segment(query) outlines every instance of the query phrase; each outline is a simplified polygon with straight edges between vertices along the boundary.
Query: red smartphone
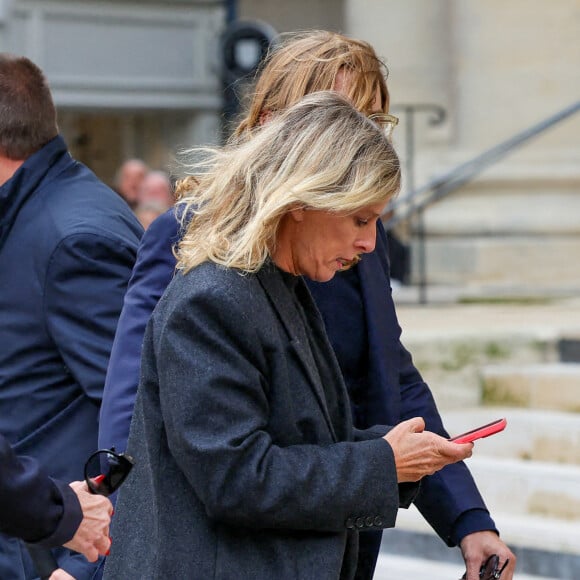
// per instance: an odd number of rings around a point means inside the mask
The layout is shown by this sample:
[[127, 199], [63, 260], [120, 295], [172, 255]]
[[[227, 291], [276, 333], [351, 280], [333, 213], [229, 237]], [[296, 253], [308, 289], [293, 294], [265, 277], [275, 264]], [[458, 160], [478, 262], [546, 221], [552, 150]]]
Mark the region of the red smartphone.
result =
[[507, 420], [504, 417], [487, 424], [453, 437], [448, 440], [458, 443], [469, 443], [481, 438], [484, 438], [504, 430], [507, 424]]

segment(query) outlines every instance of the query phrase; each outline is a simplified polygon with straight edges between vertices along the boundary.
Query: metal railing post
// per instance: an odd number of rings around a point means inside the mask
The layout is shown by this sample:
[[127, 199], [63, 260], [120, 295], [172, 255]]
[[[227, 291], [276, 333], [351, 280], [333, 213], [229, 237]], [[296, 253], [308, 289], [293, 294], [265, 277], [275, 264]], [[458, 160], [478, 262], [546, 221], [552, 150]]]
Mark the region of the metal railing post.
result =
[[[405, 191], [408, 196], [415, 190], [415, 114], [419, 112], [427, 112], [433, 114], [428, 123], [435, 125], [442, 123], [447, 115], [444, 108], [436, 104], [420, 103], [398, 106], [393, 106], [393, 110], [401, 110], [404, 116], [405, 126], [405, 155], [406, 181]], [[418, 251], [418, 270], [419, 304], [427, 304], [427, 274], [426, 251], [426, 232], [423, 212], [417, 212], [416, 226]]]

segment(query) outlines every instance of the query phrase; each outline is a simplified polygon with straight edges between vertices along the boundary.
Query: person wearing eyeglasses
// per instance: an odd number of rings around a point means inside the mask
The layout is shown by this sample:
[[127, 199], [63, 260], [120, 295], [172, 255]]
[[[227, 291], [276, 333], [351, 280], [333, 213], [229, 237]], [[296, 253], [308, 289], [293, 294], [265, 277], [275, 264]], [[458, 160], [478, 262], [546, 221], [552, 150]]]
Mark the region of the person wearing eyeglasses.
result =
[[[364, 429], [376, 424], [394, 424], [418, 416], [423, 417], [427, 429], [443, 436], [448, 436], [430, 390], [401, 341], [401, 332], [392, 298], [387, 236], [379, 219], [376, 226], [376, 248], [325, 283], [307, 280], [308, 286], [322, 315], [348, 388], [355, 427]], [[235, 131], [237, 139], [249, 134], [310, 92], [333, 89], [349, 97], [357, 109], [382, 126], [388, 136], [396, 128], [397, 118], [389, 114], [389, 93], [386, 82], [386, 68], [368, 43], [333, 32], [309, 31], [290, 35], [273, 50], [260, 71], [248, 110]], [[149, 316], [174, 274], [176, 261], [172, 250], [181, 237], [180, 226], [173, 210], [154, 221], [143, 237], [125, 300], [111, 355], [101, 410], [99, 438], [100, 446], [125, 450], [138, 382], [142, 339]], [[515, 556], [499, 537], [496, 526], [466, 465], [460, 462], [445, 468], [433, 476], [424, 478], [414, 504], [448, 546], [460, 546], [468, 571], [468, 580], [474, 580], [482, 563], [492, 554], [497, 553], [502, 562], [511, 559], [503, 577], [511, 580], [515, 566]], [[383, 532], [375, 530], [361, 532], [357, 580], [369, 580], [373, 575]]]
[[0, 531], [9, 535], [21, 538], [29, 543], [47, 548], [63, 546], [82, 554], [91, 562], [96, 561], [99, 555], [105, 555], [110, 547], [109, 526], [113, 507], [110, 501], [103, 496], [91, 494], [85, 482], [78, 481], [67, 484], [50, 478], [33, 458], [16, 456], [7, 440], [0, 434]]
[[364, 529], [382, 529], [394, 525], [398, 507], [410, 503], [423, 476], [471, 455], [473, 444], [457, 444], [424, 429], [423, 421], [417, 417], [391, 428], [379, 425], [363, 431], [354, 429], [346, 387], [319, 314], [303, 279], [327, 282], [357, 257], [373, 251], [381, 209], [400, 186], [400, 163], [392, 145], [375, 123], [353, 108], [350, 101], [332, 90], [308, 95], [267, 122], [248, 139], [240, 139], [223, 148], [193, 150], [190, 177], [181, 183], [191, 189], [182, 200], [185, 232], [178, 246], [178, 271], [150, 318], [144, 338], [142, 374], [127, 448], [137, 463], [118, 496], [112, 534], [115, 540], [105, 565], [104, 578], [169, 578], [354, 580], [357, 567], [359, 532]]

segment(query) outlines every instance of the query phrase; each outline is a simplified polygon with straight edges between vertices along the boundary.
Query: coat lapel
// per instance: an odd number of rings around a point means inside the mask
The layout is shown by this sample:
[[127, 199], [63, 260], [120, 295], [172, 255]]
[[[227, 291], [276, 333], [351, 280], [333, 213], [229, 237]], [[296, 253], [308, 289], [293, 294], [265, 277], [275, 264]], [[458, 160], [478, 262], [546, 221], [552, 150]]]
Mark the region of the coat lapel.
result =
[[[365, 255], [357, 266], [365, 311], [369, 353], [369, 379], [366, 400], [373, 403], [367, 410], [367, 419], [370, 425], [377, 424], [396, 424], [399, 412], [398, 377], [393, 379], [389, 378], [389, 368], [394, 369], [399, 367], [398, 357], [399, 353], [398, 347], [392, 336], [392, 329], [397, 328], [397, 322], [389, 306], [387, 293], [390, 292], [388, 279], [384, 275], [385, 270], [381, 262], [379, 252], [388, 250], [379, 242], [383, 240], [377, 236], [377, 249], [372, 253]], [[387, 385], [394, 384], [394, 388], [387, 388]]]
[[[291, 292], [285, 283], [278, 269], [272, 264], [267, 264], [256, 274], [259, 281], [290, 338], [290, 345], [302, 367], [315, 394], [330, 432], [334, 441], [338, 440], [329, 413], [323, 388], [321, 384], [305, 330], [300, 319], [300, 315]], [[302, 279], [297, 282], [303, 284]]]

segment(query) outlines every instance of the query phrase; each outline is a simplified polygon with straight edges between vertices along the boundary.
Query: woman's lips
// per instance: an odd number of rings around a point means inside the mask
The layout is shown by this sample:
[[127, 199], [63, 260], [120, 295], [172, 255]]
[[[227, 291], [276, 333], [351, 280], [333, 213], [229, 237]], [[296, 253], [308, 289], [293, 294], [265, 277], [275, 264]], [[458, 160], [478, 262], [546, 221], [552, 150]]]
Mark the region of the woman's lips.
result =
[[351, 259], [341, 258], [337, 259], [337, 263], [339, 264], [339, 270], [342, 271], [348, 270], [359, 262], [361, 258], [360, 255], [356, 255]]

